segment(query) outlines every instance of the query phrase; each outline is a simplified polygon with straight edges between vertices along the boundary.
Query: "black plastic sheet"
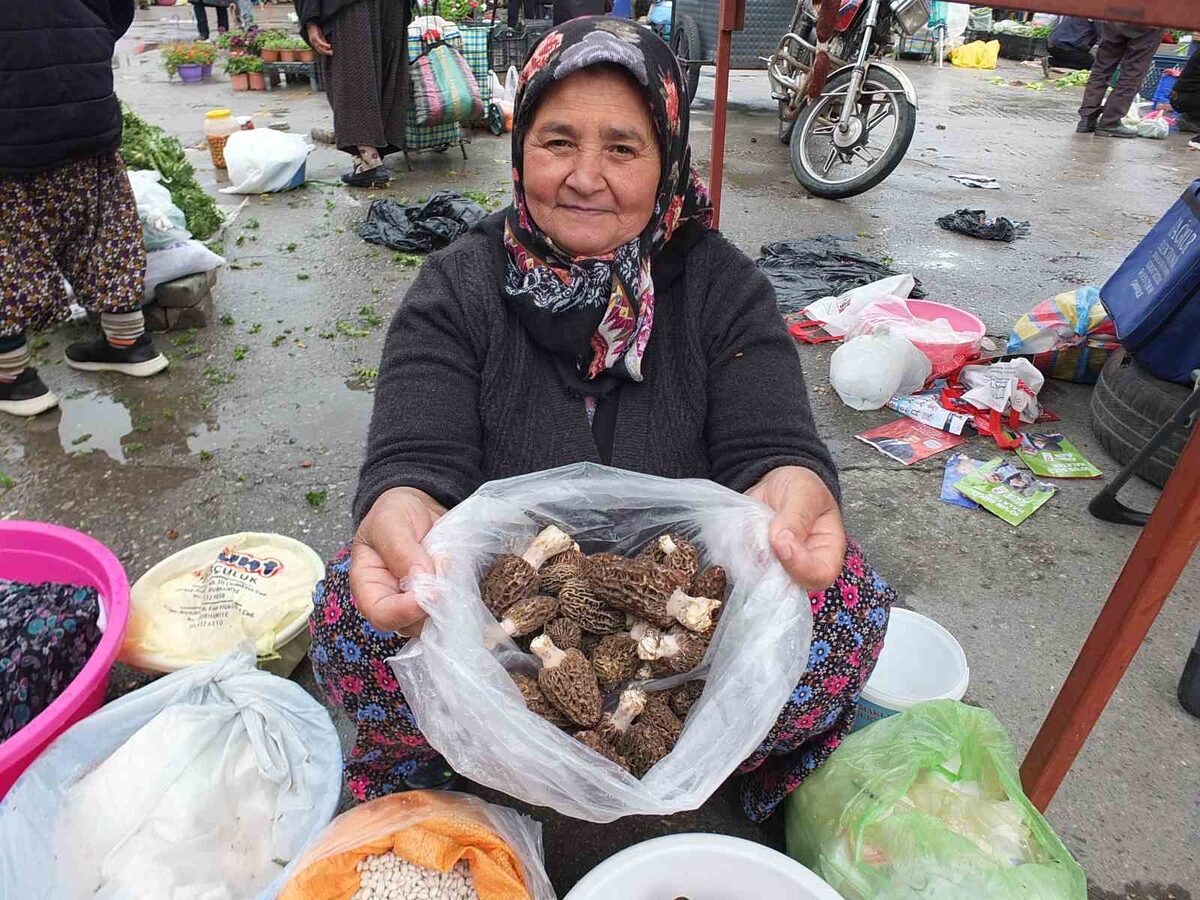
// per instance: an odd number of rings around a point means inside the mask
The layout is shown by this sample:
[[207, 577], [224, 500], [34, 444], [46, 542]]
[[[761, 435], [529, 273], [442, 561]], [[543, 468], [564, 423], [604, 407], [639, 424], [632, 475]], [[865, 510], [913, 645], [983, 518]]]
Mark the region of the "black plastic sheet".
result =
[[363, 240], [407, 252], [428, 252], [442, 248], [458, 238], [489, 213], [481, 205], [459, 194], [448, 191], [436, 191], [422, 206], [404, 206], [392, 199], [379, 199], [372, 203], [366, 220], [360, 225], [359, 234]]
[[1030, 223], [1026, 221], [1016, 221], [1003, 217], [997, 217], [993, 220], [988, 220], [985, 209], [961, 209], [938, 218], [935, 224], [944, 229], [980, 239], [1011, 242], [1029, 232]]
[[[761, 248], [762, 255], [756, 262], [775, 288], [777, 306], [782, 314], [796, 313], [822, 297], [839, 295], [853, 288], [901, 273], [882, 263], [857, 252], [842, 247], [844, 239], [830, 233], [806, 238], [770, 243]], [[925, 294], [918, 279], [910, 296], [921, 299]]]

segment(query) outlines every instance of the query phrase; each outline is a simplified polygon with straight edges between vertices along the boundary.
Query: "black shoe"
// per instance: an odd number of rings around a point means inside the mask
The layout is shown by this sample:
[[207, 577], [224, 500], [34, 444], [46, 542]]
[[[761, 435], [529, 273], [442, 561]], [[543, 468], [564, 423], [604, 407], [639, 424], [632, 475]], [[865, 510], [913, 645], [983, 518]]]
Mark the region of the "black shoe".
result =
[[1118, 122], [1115, 126], [1097, 125], [1095, 129], [1095, 136], [1102, 137], [1125, 138], [1137, 138], [1138, 134], [1137, 130], [1126, 126]]
[[1096, 131], [1099, 113], [1088, 116], [1080, 116], [1076, 129], [1076, 133], [1092, 133]]
[[458, 776], [448, 765], [443, 757], [439, 755], [433, 759], [421, 762], [413, 772], [407, 776], [403, 777], [403, 782], [408, 790], [447, 790], [453, 786]]
[[58, 405], [59, 399], [42, 381], [34, 368], [26, 368], [13, 382], [0, 381], [0, 411], [18, 416], [31, 417], [51, 409]]
[[385, 185], [390, 181], [390, 174], [385, 165], [381, 164], [373, 168], [359, 172], [353, 172], [341, 175], [341, 179], [346, 185], [354, 187], [373, 187]]
[[98, 336], [71, 344], [65, 351], [66, 363], [73, 368], [84, 371], [111, 371], [137, 377], [148, 377], [166, 369], [169, 364], [168, 359], [155, 348], [148, 334], [143, 334], [134, 344], [126, 348], [118, 348], [111, 345], [103, 335]]
[[1180, 132], [1189, 133], [1200, 133], [1200, 123], [1183, 114], [1179, 114], [1177, 118], [1177, 127]]

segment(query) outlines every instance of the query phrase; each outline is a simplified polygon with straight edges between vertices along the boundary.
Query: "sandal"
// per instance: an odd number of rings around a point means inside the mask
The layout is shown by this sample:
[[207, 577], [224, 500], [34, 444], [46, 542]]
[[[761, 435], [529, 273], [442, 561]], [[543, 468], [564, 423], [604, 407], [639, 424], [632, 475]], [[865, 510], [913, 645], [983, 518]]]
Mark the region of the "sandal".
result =
[[343, 174], [340, 179], [347, 185], [354, 187], [371, 187], [385, 185], [390, 181], [390, 174], [385, 165], [381, 164], [369, 169]]

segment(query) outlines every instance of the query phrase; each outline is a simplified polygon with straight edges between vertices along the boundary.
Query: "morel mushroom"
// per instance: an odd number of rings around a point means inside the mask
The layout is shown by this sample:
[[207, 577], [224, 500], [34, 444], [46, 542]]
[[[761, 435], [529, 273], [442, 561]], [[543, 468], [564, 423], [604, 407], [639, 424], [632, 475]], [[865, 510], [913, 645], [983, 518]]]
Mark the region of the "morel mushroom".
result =
[[548, 558], [571, 548], [573, 544], [571, 537], [554, 526], [549, 526], [540, 533], [521, 556], [506, 554], [499, 556], [486, 571], [481, 583], [483, 599], [489, 610], [498, 618], [517, 601], [533, 595], [537, 592], [539, 584], [538, 570]]
[[543, 666], [538, 675], [538, 684], [544, 696], [575, 724], [588, 728], [595, 726], [601, 718], [601, 697], [595, 672], [585, 656], [578, 650], [561, 650], [555, 646], [551, 639], [543, 635], [532, 640], [531, 650], [542, 662]]
[[620, 747], [632, 723], [644, 710], [647, 700], [647, 694], [639, 689], [628, 689], [622, 692], [617, 708], [611, 714], [605, 714], [596, 730], [603, 739], [616, 747]]
[[636, 723], [628, 729], [620, 748], [628, 761], [631, 773], [640, 779], [659, 761], [669, 754], [672, 746], [668, 736], [661, 729], [649, 724]]
[[694, 596], [714, 598], [720, 600], [725, 600], [728, 588], [727, 573], [723, 567], [715, 565], [707, 568], [696, 575], [690, 586], [689, 593]]
[[571, 724], [570, 720], [559, 711], [557, 707], [547, 700], [540, 688], [536, 679], [521, 673], [511, 673], [511, 678], [518, 687], [528, 709], [557, 727], [565, 727]]
[[655, 674], [661, 677], [690, 671], [700, 665], [710, 643], [710, 636], [693, 632], [676, 625], [664, 635], [659, 646], [660, 655], [653, 665]]
[[637, 559], [591, 566], [589, 581], [596, 597], [604, 603], [626, 611], [660, 628], [666, 628], [678, 622], [693, 631], [706, 631], [712, 626], [712, 614], [722, 601], [701, 597], [692, 597], [677, 586], [677, 573], [644, 559]]
[[625, 616], [623, 612], [609, 608], [593, 593], [588, 582], [580, 578], [567, 579], [559, 591], [560, 613], [576, 621], [584, 631], [602, 635], [611, 634], [624, 630]]
[[645, 705], [636, 722], [641, 725], [649, 725], [659, 729], [667, 735], [672, 748], [680, 736], [683, 727], [682, 723], [669, 707], [669, 694], [665, 692], [648, 694]]
[[680, 720], [685, 719], [704, 690], [704, 682], [700, 680], [695, 680], [682, 685], [671, 692], [669, 703], [672, 710]]
[[643, 552], [643, 556], [651, 561], [680, 573], [682, 578], [681, 587], [689, 585], [699, 569], [700, 555], [696, 547], [678, 534], [661, 536]]
[[575, 738], [590, 749], [627, 770], [631, 769], [630, 765], [620, 751], [595, 730], [586, 730], [575, 733]]
[[581, 551], [573, 549], [558, 554], [547, 561], [540, 571], [541, 581], [541, 589], [547, 593], [556, 595], [566, 581], [572, 578], [583, 577], [587, 564], [587, 558]]
[[630, 638], [635, 642], [639, 659], [649, 663], [678, 651], [674, 648], [674, 641], [667, 641], [664, 647], [664, 640], [666, 636], [662, 630], [644, 621], [638, 621], [630, 631]]
[[585, 576], [590, 576], [595, 567], [604, 565], [615, 562], [625, 562], [626, 558], [618, 554], [606, 552], [601, 552], [587, 556], [587, 563], [584, 571]]
[[709, 632], [714, 626], [713, 614], [722, 604], [722, 600], [705, 597], [694, 597], [677, 588], [668, 601], [666, 609], [669, 616], [691, 631], [701, 633]]
[[573, 620], [564, 616], [559, 616], [546, 623], [544, 630], [545, 635], [551, 639], [560, 649], [582, 649], [582, 628]]
[[590, 658], [592, 665], [596, 672], [601, 690], [605, 692], [614, 691], [621, 683], [635, 676], [641, 662], [638, 652], [638, 643], [627, 634], [622, 632], [609, 635], [602, 639]]
[[501, 628], [511, 637], [521, 637], [531, 634], [543, 626], [557, 615], [559, 602], [556, 598], [545, 595], [535, 595], [518, 601], [509, 607], [500, 623]]

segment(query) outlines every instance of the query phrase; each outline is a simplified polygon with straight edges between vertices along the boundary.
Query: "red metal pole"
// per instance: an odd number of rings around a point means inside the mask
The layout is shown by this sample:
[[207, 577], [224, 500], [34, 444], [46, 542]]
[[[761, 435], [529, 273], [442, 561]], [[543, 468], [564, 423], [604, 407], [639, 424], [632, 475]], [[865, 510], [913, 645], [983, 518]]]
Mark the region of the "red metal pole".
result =
[[1174, 586], [1200, 542], [1200, 429], [1191, 437], [1057, 697], [1023, 763], [1020, 774], [1027, 795], [1038, 809], [1045, 811], [1111, 697]]
[[720, 0], [718, 23], [718, 37], [716, 59], [716, 79], [714, 91], [714, 99], [709, 187], [714, 211], [714, 227], [719, 227], [727, 112], [732, 31], [744, 29], [745, 0]]

